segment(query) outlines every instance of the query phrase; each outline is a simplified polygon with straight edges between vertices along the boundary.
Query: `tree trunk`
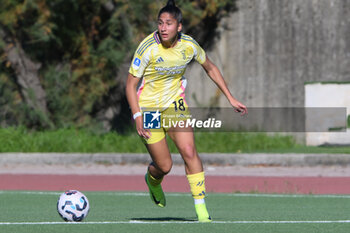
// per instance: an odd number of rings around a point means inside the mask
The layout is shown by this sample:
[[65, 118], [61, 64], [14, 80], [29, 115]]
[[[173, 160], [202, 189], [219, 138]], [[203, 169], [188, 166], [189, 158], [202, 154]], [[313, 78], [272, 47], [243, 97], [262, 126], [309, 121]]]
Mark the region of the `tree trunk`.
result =
[[42, 112], [46, 115], [48, 111], [46, 101], [46, 94], [40, 82], [38, 71], [42, 64], [33, 62], [25, 52], [22, 47], [20, 43], [7, 34], [4, 30], [0, 29], [0, 37], [6, 44], [4, 51], [6, 55], [7, 64], [11, 65], [12, 69], [15, 71], [18, 85], [21, 87], [20, 91], [25, 101], [29, 106]]

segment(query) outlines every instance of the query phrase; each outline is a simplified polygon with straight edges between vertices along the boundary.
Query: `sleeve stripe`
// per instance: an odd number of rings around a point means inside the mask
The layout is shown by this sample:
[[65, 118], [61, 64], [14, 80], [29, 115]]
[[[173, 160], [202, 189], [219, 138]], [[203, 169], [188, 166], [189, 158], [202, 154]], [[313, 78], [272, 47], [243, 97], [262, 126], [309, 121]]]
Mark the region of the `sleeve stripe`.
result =
[[195, 44], [199, 46], [200, 46], [192, 37], [185, 35], [182, 34], [181, 39], [182, 39], [193, 42]]
[[147, 48], [156, 43], [155, 39], [154, 41], [153, 41], [146, 46], [140, 53], [139, 55], [142, 56], [143, 54], [147, 49]]
[[140, 47], [137, 51], [138, 54], [140, 54], [140, 53], [146, 45], [152, 41], [153, 40], [155, 39], [152, 37], [151, 38], [147, 40], [147, 41], [142, 44], [142, 46], [140, 46]]
[[186, 38], [183, 37], [182, 39], [186, 41], [187, 41], [191, 42], [197, 46], [200, 46], [197, 42], [192, 39]]

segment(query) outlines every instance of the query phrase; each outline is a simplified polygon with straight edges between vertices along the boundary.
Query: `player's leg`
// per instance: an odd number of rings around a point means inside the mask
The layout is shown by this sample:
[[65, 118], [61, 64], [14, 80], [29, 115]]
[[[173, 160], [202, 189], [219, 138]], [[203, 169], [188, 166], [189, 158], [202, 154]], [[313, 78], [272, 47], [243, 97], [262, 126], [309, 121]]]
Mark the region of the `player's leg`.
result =
[[160, 141], [150, 144], [146, 144], [147, 149], [152, 158], [152, 162], [148, 165], [148, 170], [145, 176], [145, 180], [149, 188], [150, 196], [153, 201], [157, 205], [161, 207], [165, 207], [166, 201], [164, 193], [161, 186], [162, 181], [164, 176], [170, 172], [172, 165], [172, 161], [171, 157], [165, 137], [163, 137]]
[[194, 136], [192, 129], [188, 129], [185, 131], [182, 129], [169, 129], [168, 133], [174, 142], [178, 149], [185, 163], [185, 168], [187, 176], [190, 186], [192, 195], [194, 199], [196, 213], [200, 222], [212, 222], [211, 218], [207, 210], [204, 199], [205, 197], [205, 179], [203, 170], [203, 166], [200, 158], [195, 147]]
[[160, 140], [160, 141], [153, 144], [146, 144], [146, 147], [152, 159], [152, 161], [149, 165], [148, 170], [153, 177], [157, 179], [161, 179], [164, 176], [169, 173], [172, 167], [172, 161], [171, 156], [165, 137], [164, 138]]
[[203, 168], [201, 160], [198, 154], [195, 146], [194, 137], [193, 131], [190, 129], [175, 129], [173, 128], [168, 130], [168, 134], [175, 144], [184, 161], [186, 173], [187, 175], [192, 174], [203, 172]]

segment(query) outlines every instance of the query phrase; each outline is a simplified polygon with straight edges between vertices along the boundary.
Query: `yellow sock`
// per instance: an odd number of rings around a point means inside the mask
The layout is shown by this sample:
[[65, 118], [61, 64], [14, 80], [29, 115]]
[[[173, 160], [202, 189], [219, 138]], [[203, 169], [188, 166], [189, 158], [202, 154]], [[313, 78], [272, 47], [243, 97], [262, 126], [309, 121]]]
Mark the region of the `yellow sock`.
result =
[[147, 172], [147, 178], [150, 185], [155, 186], [159, 185], [162, 181], [163, 180], [163, 176], [161, 179], [157, 179], [153, 177], [150, 173], [151, 172]]
[[203, 199], [205, 196], [205, 183], [204, 172], [200, 172], [195, 174], [187, 175], [187, 177], [191, 190], [192, 195], [194, 199]]

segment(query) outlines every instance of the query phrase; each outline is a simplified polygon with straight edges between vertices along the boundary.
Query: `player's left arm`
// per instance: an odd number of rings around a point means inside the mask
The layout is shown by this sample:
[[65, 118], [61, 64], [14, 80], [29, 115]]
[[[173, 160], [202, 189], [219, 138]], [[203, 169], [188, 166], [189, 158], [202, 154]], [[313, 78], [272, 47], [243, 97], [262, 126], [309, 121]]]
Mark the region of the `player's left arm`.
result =
[[241, 115], [248, 113], [247, 107], [232, 96], [231, 92], [230, 92], [224, 79], [220, 71], [214, 63], [206, 56], [206, 59], [202, 66], [208, 75], [224, 94], [230, 103], [235, 109], [237, 112], [241, 112]]

